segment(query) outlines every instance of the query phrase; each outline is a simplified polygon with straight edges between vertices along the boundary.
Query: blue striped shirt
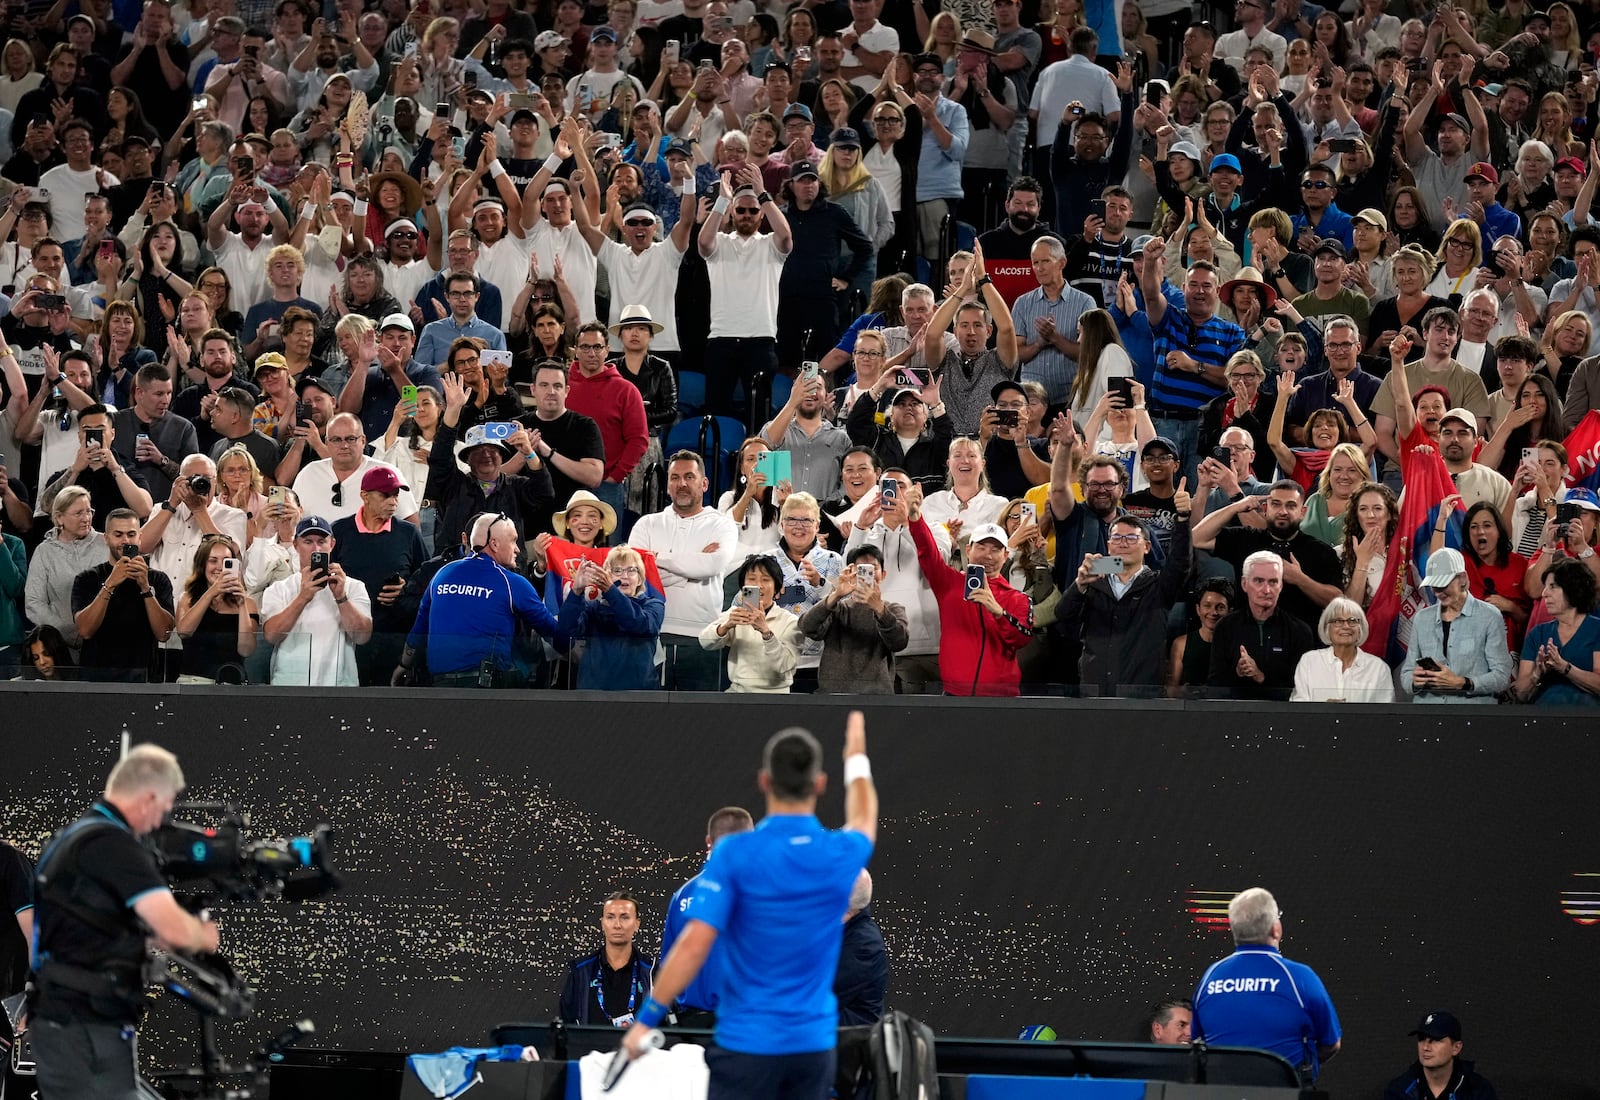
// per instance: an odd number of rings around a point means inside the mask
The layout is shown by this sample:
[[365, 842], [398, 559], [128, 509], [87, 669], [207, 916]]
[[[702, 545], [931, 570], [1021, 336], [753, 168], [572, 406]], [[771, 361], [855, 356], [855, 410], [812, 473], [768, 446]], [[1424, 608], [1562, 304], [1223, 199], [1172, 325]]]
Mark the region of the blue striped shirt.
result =
[[1244, 347], [1245, 333], [1239, 326], [1214, 315], [1198, 325], [1185, 310], [1168, 306], [1158, 324], [1154, 326], [1155, 383], [1152, 395], [1158, 407], [1173, 410], [1199, 410], [1210, 401], [1226, 392], [1203, 375], [1169, 368], [1166, 361], [1170, 351], [1181, 351], [1202, 365], [1224, 366], [1231, 355]]

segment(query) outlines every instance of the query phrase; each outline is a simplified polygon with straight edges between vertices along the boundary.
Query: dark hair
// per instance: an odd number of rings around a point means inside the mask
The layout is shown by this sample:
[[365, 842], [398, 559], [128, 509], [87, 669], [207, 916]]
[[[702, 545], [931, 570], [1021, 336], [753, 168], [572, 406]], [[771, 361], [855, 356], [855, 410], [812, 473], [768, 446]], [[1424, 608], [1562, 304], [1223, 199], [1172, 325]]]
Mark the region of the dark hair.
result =
[[1303, 499], [1306, 493], [1305, 487], [1298, 482], [1291, 478], [1283, 478], [1269, 485], [1268, 493], [1283, 491], [1291, 491]]
[[1137, 1040], [1141, 1042], [1150, 1042], [1155, 1026], [1169, 1023], [1174, 1009], [1184, 1009], [1192, 1012], [1192, 1004], [1187, 998], [1171, 998], [1159, 1002], [1153, 1006], [1147, 1015], [1143, 1031]]
[[604, 905], [614, 901], [620, 901], [632, 904], [634, 908], [635, 916], [639, 916], [641, 909], [638, 898], [631, 892], [626, 890], [618, 890], [611, 893], [606, 897]]
[[667, 459], [667, 467], [682, 461], [692, 462], [701, 472], [704, 477], [705, 465], [704, 458], [698, 452], [685, 448], [673, 452]]
[[1141, 519], [1129, 513], [1122, 513], [1111, 520], [1109, 526], [1121, 525], [1134, 528], [1145, 541], [1151, 543], [1155, 542], [1146, 523]]
[[105, 404], [97, 403], [85, 407], [79, 410], [76, 414], [76, 419], [78, 423], [82, 422], [84, 418], [92, 416], [100, 415], [109, 417], [111, 414], [109, 409]]
[[1110, 126], [1105, 116], [1097, 112], [1088, 112], [1081, 116], [1076, 125], [1075, 130], [1087, 124], [1091, 124], [1099, 126], [1104, 132], [1109, 132]]
[[152, 273], [151, 241], [156, 232], [164, 227], [170, 229], [174, 236], [174, 249], [171, 261], [166, 266], [174, 272], [185, 268], [183, 252], [182, 231], [172, 220], [166, 220], [150, 225], [142, 235], [138, 247], [138, 253], [144, 264], [145, 278], [152, 281], [159, 282]]
[[1436, 306], [1429, 309], [1424, 315], [1420, 329], [1424, 331], [1435, 323], [1442, 321], [1459, 331], [1461, 325], [1460, 316], [1456, 310], [1448, 306]]
[[768, 778], [771, 792], [776, 798], [786, 801], [801, 801], [813, 797], [822, 762], [822, 747], [811, 733], [799, 727], [792, 727], [773, 734], [763, 750], [762, 771]]
[[1561, 590], [1568, 603], [1579, 612], [1586, 615], [1594, 611], [1596, 604], [1596, 580], [1587, 567], [1575, 559], [1564, 558], [1548, 566], [1543, 573], [1543, 579], [1553, 584]]
[[115, 509], [109, 512], [105, 518], [105, 527], [109, 528], [112, 523], [116, 521], [130, 519], [134, 520], [137, 525], [139, 522], [139, 516], [133, 509], [124, 507]]
[[1571, 252], [1571, 247], [1582, 241], [1586, 241], [1600, 250], [1600, 228], [1586, 225], [1572, 230], [1569, 237], [1569, 256]]
[[297, 324], [308, 323], [315, 327], [318, 323], [318, 316], [301, 306], [290, 306], [284, 312], [280, 320], [280, 331], [286, 333], [293, 329]]
[[446, 279], [445, 288], [447, 292], [455, 284], [464, 280], [469, 282], [472, 290], [477, 293], [480, 289], [479, 278], [475, 273], [460, 271], [462, 272], [452, 272]]
[[1092, 60], [1098, 53], [1099, 37], [1092, 27], [1083, 26], [1073, 30], [1070, 37], [1070, 46], [1073, 54], [1087, 57]]
[[869, 556], [875, 559], [881, 567], [885, 562], [883, 554], [879, 547], [870, 543], [863, 543], [848, 552], [845, 561], [845, 565], [851, 565], [857, 562], [860, 558]]
[[57, 668], [76, 668], [70, 648], [60, 630], [53, 625], [43, 624], [35, 627], [25, 638], [22, 644], [27, 667], [33, 668], [33, 646], [38, 643], [52, 659]]
[[[1510, 532], [1500, 511], [1489, 501], [1478, 501], [1468, 508], [1462, 521], [1463, 537], [1462, 551], [1467, 560], [1481, 566], [1487, 565], [1494, 566], [1505, 561], [1512, 549]], [[1498, 543], [1490, 561], [1486, 560], [1478, 555], [1469, 538], [1464, 537], [1466, 530], [1470, 528], [1474, 518], [1481, 511], [1491, 516], [1499, 537]]]
[[881, 462], [874, 450], [868, 446], [859, 445], [850, 447], [841, 457], [841, 467], [844, 460], [855, 454], [865, 455], [871, 460], [875, 471], [882, 470]]
[[1031, 193], [1042, 198], [1044, 191], [1043, 186], [1038, 179], [1029, 175], [1020, 175], [1009, 185], [1005, 199], [1008, 201], [1019, 191]]
[[158, 363], [149, 363], [139, 369], [135, 376], [134, 382], [136, 388], [143, 389], [160, 382], [172, 382], [172, 377], [165, 367]]
[[1523, 360], [1531, 365], [1540, 363], [1542, 358], [1537, 345], [1532, 339], [1515, 333], [1501, 338], [1495, 345], [1497, 361], [1503, 359], [1512, 359]]
[[752, 554], [746, 558], [737, 569], [736, 574], [741, 580], [748, 575], [751, 570], [758, 570], [764, 572], [771, 578], [777, 591], [781, 591], [784, 586], [784, 582], [782, 570], [773, 554]]
[[[1547, 406], [1543, 419], [1514, 427], [1507, 437], [1503, 455], [1497, 470], [1508, 479], [1515, 476], [1523, 448], [1537, 446], [1540, 439], [1559, 435], [1563, 416], [1563, 407], [1555, 382], [1541, 370], [1534, 370], [1517, 388], [1513, 408], [1520, 409], [1523, 405], [1523, 391], [1527, 385], [1533, 384], [1540, 390]], [[1531, 364], [1540, 364], [1543, 357], [1537, 356], [1529, 360]]]
[[1236, 588], [1232, 581], [1225, 577], [1208, 577], [1197, 583], [1193, 591], [1193, 601], [1196, 606], [1205, 594], [1215, 593], [1221, 595], [1231, 605], [1237, 594]]

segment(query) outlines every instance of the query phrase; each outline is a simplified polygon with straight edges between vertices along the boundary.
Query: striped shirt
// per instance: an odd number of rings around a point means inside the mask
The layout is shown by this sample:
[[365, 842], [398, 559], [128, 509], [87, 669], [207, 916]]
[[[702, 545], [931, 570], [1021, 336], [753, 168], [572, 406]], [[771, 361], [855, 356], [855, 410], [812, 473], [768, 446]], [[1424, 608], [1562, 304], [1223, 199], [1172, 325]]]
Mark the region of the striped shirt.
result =
[[1223, 367], [1231, 355], [1244, 347], [1245, 333], [1239, 326], [1214, 314], [1202, 323], [1195, 323], [1186, 310], [1168, 307], [1154, 330], [1155, 373], [1153, 397], [1159, 408], [1171, 410], [1198, 410], [1227, 390], [1214, 384], [1202, 374], [1169, 369], [1166, 358], [1170, 352], [1181, 351], [1203, 366]]

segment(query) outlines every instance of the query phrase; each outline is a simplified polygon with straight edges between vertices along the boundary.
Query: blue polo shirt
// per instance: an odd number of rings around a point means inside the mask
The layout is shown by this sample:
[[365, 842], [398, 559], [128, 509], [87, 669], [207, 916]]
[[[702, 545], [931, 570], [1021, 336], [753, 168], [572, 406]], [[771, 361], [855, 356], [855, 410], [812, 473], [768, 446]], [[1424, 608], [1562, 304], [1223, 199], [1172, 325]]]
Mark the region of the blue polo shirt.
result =
[[719, 932], [715, 948], [723, 967], [715, 1035], [717, 1046], [739, 1053], [761, 1055], [813, 1053], [837, 1046], [838, 1010], [833, 988], [850, 891], [871, 854], [872, 843], [864, 834], [851, 830], [827, 831], [812, 814], [777, 814], [766, 817], [753, 831], [727, 836], [715, 846], [690, 900], [690, 918], [705, 922]]
[[1296, 238], [1302, 230], [1310, 227], [1317, 237], [1337, 239], [1346, 250], [1353, 248], [1353, 220], [1351, 216], [1340, 209], [1336, 202], [1329, 205], [1317, 225], [1310, 226], [1308, 217], [1303, 212], [1291, 218], [1293, 231]]
[[1342, 1035], [1336, 1012], [1321, 979], [1307, 966], [1284, 959], [1277, 948], [1264, 944], [1238, 944], [1234, 954], [1216, 963], [1203, 975], [1194, 997], [1193, 1035], [1213, 1045], [1254, 1047], [1278, 1054], [1295, 1066], [1309, 1065], [1308, 1081], [1315, 1079], [1318, 1071], [1317, 1047], [1332, 1047]]
[[1484, 220], [1481, 227], [1483, 250], [1488, 251], [1501, 236], [1520, 237], [1522, 226], [1522, 218], [1498, 202], [1493, 202], [1484, 210]]

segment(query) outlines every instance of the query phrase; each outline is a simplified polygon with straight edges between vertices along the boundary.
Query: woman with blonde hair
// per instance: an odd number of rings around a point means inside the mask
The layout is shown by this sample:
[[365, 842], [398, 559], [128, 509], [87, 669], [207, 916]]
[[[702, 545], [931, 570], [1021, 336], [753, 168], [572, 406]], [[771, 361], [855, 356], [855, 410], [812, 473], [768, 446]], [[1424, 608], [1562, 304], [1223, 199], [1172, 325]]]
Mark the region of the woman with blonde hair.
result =
[[1402, 327], [1411, 326], [1420, 331], [1422, 318], [1428, 310], [1437, 306], [1450, 306], [1448, 300], [1430, 294], [1426, 288], [1433, 275], [1435, 260], [1430, 253], [1415, 245], [1406, 245], [1397, 251], [1391, 259], [1390, 275], [1396, 291], [1395, 295], [1374, 303], [1367, 327], [1369, 337], [1363, 354], [1379, 358], [1386, 364], [1389, 360], [1389, 345]]
[[[821, 507], [815, 497], [805, 492], [796, 492], [787, 496], [780, 510], [781, 537], [774, 556], [782, 573], [782, 586], [776, 598], [776, 603], [797, 617], [821, 602], [842, 571], [845, 559], [841, 553], [827, 549], [821, 539]], [[800, 647], [792, 691], [815, 692], [823, 640], [799, 637]]]
[[1578, 23], [1573, 8], [1561, 0], [1549, 5], [1547, 10], [1550, 32], [1548, 41], [1549, 63], [1564, 69], [1576, 66], [1583, 52]]
[[[1342, 544], [1346, 515], [1351, 500], [1370, 480], [1371, 461], [1360, 447], [1350, 442], [1336, 442], [1327, 452], [1326, 460], [1315, 480], [1316, 489], [1307, 498], [1300, 530], [1334, 547]], [[1325, 415], [1342, 422], [1344, 418], [1334, 410], [1318, 410], [1308, 423], [1322, 428], [1317, 417]]]
[[244, 683], [244, 660], [255, 652], [257, 607], [244, 588], [244, 561], [239, 547], [227, 535], [208, 535], [202, 539], [176, 608], [177, 634], [184, 640], [181, 655], [183, 672], [178, 678], [178, 683]]
[[79, 485], [69, 485], [58, 492], [50, 505], [50, 515], [54, 525], [34, 552], [29, 564], [24, 607], [28, 619], [36, 625], [54, 625], [74, 649], [80, 645], [72, 600], [73, 583], [79, 574], [109, 560], [109, 548], [105, 540], [95, 532], [94, 511], [88, 490]]
[[42, 84], [44, 75], [37, 70], [32, 50], [25, 41], [19, 38], [10, 38], [0, 50], [0, 108], [14, 113], [22, 97]]
[[579, 568], [573, 587], [562, 602], [558, 620], [572, 641], [584, 643], [575, 654], [578, 690], [647, 690], [660, 687], [660, 677], [655, 666], [655, 654], [665, 610], [664, 597], [647, 586], [643, 558], [637, 550], [625, 545], [610, 549], [602, 566], [588, 561]]
[[930, 20], [923, 45], [923, 52], [938, 55], [944, 63], [946, 78], [953, 75], [963, 31], [961, 23], [953, 13], [942, 10]]
[[455, 19], [447, 16], [434, 18], [424, 31], [416, 54], [420, 89], [415, 98], [419, 104], [435, 104], [443, 102], [454, 102], [456, 93], [463, 82], [464, 62], [455, 56], [460, 37], [460, 23]]
[[860, 291], [864, 298], [869, 297], [877, 272], [877, 253], [888, 245], [895, 232], [894, 218], [882, 187], [866, 168], [863, 160], [860, 136], [852, 127], [836, 132], [819, 165], [819, 174], [827, 200], [844, 208], [861, 231], [872, 242], [873, 248], [866, 264], [846, 292]]
[[1545, 143], [1558, 157], [1573, 156], [1586, 159], [1587, 147], [1573, 135], [1572, 122], [1574, 115], [1570, 102], [1563, 92], [1550, 90], [1540, 99], [1536, 115], [1537, 124], [1532, 137]]
[[963, 531], [969, 533], [980, 525], [997, 522], [1006, 504], [1006, 499], [989, 491], [985, 458], [979, 442], [969, 437], [959, 437], [951, 441], [947, 456], [945, 489], [927, 495], [922, 505], [922, 515], [930, 525], [943, 523], [950, 532], [952, 545], [959, 542]]
[[[1467, 218], [1457, 218], [1449, 223], [1435, 256], [1436, 265], [1434, 274], [1426, 289], [1430, 293], [1441, 298], [1454, 299], [1453, 306], [1474, 288], [1472, 279], [1483, 261], [1482, 232], [1477, 223]], [[1447, 201], [1447, 216], [1452, 212]]]
[[[253, 456], [243, 443], [235, 443], [225, 449], [217, 459], [217, 500], [244, 512], [250, 521], [262, 517], [266, 511], [265, 480]], [[247, 540], [254, 535], [257, 525], [252, 521], [247, 527]]]

